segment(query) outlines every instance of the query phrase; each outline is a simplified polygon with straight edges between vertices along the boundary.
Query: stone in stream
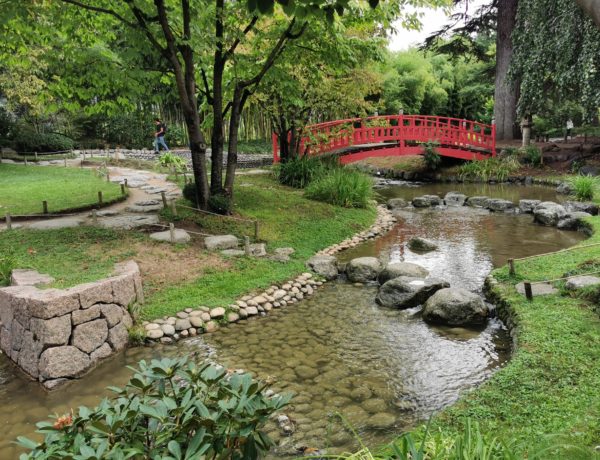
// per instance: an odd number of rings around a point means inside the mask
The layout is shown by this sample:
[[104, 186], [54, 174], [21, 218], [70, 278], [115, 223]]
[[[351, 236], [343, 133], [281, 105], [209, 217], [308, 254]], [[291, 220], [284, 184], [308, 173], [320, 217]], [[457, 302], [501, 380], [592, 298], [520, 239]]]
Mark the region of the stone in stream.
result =
[[425, 208], [433, 206], [439, 206], [442, 201], [440, 197], [436, 195], [426, 195], [422, 196], [413, 198], [412, 203], [413, 207], [418, 208]]
[[466, 200], [467, 200], [467, 196], [461, 193], [452, 191], [446, 194], [444, 198], [444, 201], [447, 206], [462, 206], [464, 205]]
[[589, 202], [568, 201], [564, 203], [565, 210], [570, 213], [575, 212], [584, 212], [592, 215], [593, 216], [598, 215], [599, 208], [596, 204]]
[[508, 211], [514, 209], [514, 204], [510, 201], [502, 199], [489, 199], [487, 203], [487, 207], [490, 211], [499, 212]]
[[451, 326], [474, 325], [484, 324], [486, 322], [489, 312], [482, 298], [476, 294], [461, 288], [448, 288], [439, 290], [426, 301], [423, 311], [423, 318], [426, 322]]
[[182, 229], [174, 229], [174, 234], [173, 241], [171, 241], [171, 234], [170, 230], [160, 232], [156, 232], [149, 234], [150, 238], [159, 241], [167, 242], [171, 242], [181, 244], [187, 243], [191, 241], [191, 237], [189, 233]]
[[571, 290], [577, 290], [585, 287], [592, 286], [600, 285], [600, 277], [587, 275], [580, 276], [574, 277], [568, 280], [565, 285], [566, 289]]
[[477, 207], [486, 208], [488, 202], [490, 198], [486, 196], [476, 196], [472, 197], [469, 197], [466, 202], [466, 205], [472, 207]]
[[391, 210], [403, 208], [407, 207], [409, 204], [405, 199], [401, 198], [393, 198], [387, 201], [387, 208]]
[[396, 417], [391, 414], [382, 412], [373, 415], [367, 419], [366, 424], [370, 427], [374, 429], [381, 430], [389, 429], [393, 427], [396, 421]]
[[423, 278], [427, 277], [429, 274], [428, 270], [416, 264], [405, 262], [396, 262], [392, 263], [389, 263], [381, 272], [378, 277], [379, 284], [381, 285], [390, 280], [402, 276], [406, 276], [410, 277]]
[[362, 257], [351, 260], [346, 267], [346, 273], [350, 282], [358, 282], [362, 283], [376, 280], [382, 268], [381, 263], [376, 257]]
[[400, 308], [404, 309], [418, 306], [423, 303], [437, 291], [443, 288], [449, 287], [449, 283], [441, 279], [433, 278], [398, 277], [383, 284], [380, 288], [376, 298], [377, 303], [383, 306], [388, 307]]
[[585, 225], [584, 219], [591, 217], [591, 214], [584, 212], [570, 212], [560, 220], [557, 225], [557, 228], [563, 230], [577, 230], [581, 227]]
[[44, 379], [69, 378], [79, 377], [85, 373], [91, 365], [91, 361], [88, 355], [74, 346], [61, 346], [49, 348], [42, 353], [40, 357], [39, 368], [40, 377]]
[[239, 243], [238, 238], [233, 235], [220, 235], [214, 236], [206, 237], [204, 242], [207, 250], [211, 251], [225, 249], [234, 249], [238, 247]]
[[542, 202], [536, 206], [533, 212], [534, 216], [534, 220], [539, 223], [546, 226], [556, 226], [561, 219], [565, 217], [567, 213], [564, 207], [556, 203], [552, 202]]
[[556, 189], [556, 192], [562, 194], [568, 194], [572, 193], [573, 190], [572, 185], [566, 182], [563, 182], [559, 184]]
[[539, 200], [532, 200], [522, 199], [524, 200], [520, 200], [518, 205], [519, 209], [522, 213], [533, 213], [534, 209], [542, 202]]
[[409, 249], [419, 252], [428, 252], [433, 251], [438, 249], [437, 245], [431, 241], [420, 237], [414, 237], [409, 240], [408, 245]]
[[35, 270], [25, 269], [16, 269], [12, 270], [10, 282], [11, 286], [36, 286], [53, 283], [55, 279], [49, 275], [45, 274], [42, 274]]
[[307, 267], [309, 268], [317, 274], [329, 280], [335, 279], [338, 275], [337, 259], [333, 256], [325, 255], [317, 255], [310, 258], [306, 263]]

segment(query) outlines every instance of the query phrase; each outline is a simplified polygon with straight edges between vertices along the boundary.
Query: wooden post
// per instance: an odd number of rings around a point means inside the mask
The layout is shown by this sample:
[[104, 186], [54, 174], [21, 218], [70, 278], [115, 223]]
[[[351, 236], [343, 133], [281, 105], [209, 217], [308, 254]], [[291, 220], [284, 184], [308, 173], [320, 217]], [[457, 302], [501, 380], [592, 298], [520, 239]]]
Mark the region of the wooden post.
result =
[[164, 191], [162, 191], [161, 194], [161, 196], [163, 204], [163, 208], [167, 208], [168, 206], [166, 195]]
[[125, 177], [124, 182], [125, 187], [128, 187], [128, 179], [126, 178]]
[[11, 217], [9, 213], [6, 213], [5, 218], [7, 230], [11, 230], [12, 228], [12, 222]]
[[250, 241], [249, 237], [248, 236], [244, 236], [244, 247], [245, 255], [247, 256], [251, 256]]
[[125, 195], [126, 193], [125, 189], [125, 185], [123, 183], [119, 186], [121, 187], [121, 191], [122, 195]]
[[171, 201], [171, 209], [173, 216], [177, 216], [177, 211], [175, 201], [173, 201], [175, 200]]
[[38, 153], [36, 152], [34, 152], [34, 156], [37, 163], [38, 157]]
[[171, 243], [175, 243], [175, 236], [174, 229], [174, 225], [173, 223], [169, 223], [170, 241]]
[[532, 301], [533, 299], [532, 287], [530, 282], [526, 281], [524, 283], [525, 295], [527, 299], [527, 300]]
[[110, 182], [110, 174], [108, 170], [107, 171], [106, 176], [107, 182]]
[[98, 191], [98, 201], [99, 205], [102, 205], [103, 203], [103, 196], [102, 191]]
[[254, 237], [255, 241], [258, 241], [259, 237], [259, 222], [257, 219], [254, 223]]
[[64, 161], [64, 167], [67, 167], [67, 159], [65, 156]]
[[97, 225], [97, 211], [98, 210], [94, 209], [92, 211], [92, 221], [94, 225]]
[[509, 275], [514, 276], [515, 274], [514, 259], [510, 258], [509, 260], [508, 258], [509, 274]]
[[27, 158], [24, 158], [24, 165], [27, 166], [28, 165]]
[[42, 203], [43, 211], [44, 214], [48, 214], [48, 203], [45, 199]]

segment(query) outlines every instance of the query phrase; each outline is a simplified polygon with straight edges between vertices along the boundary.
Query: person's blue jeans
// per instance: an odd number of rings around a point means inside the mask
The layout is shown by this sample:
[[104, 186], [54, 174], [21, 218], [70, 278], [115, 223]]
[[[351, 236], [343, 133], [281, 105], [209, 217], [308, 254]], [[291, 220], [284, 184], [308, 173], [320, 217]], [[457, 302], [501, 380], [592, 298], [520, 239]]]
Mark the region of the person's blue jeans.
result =
[[154, 144], [154, 151], [158, 153], [160, 150], [160, 146], [163, 146], [164, 150], [169, 151], [169, 149], [164, 139], [164, 136], [157, 136], [159, 137], [155, 137]]

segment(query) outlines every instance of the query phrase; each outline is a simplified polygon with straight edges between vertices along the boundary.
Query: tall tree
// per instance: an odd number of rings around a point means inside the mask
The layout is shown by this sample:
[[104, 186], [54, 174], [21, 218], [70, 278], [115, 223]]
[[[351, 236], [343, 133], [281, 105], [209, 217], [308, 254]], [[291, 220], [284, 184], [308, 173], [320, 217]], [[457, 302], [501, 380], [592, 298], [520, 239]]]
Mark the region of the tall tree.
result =
[[596, 0], [575, 0], [580, 7], [589, 15], [598, 27], [600, 27], [600, 3]]

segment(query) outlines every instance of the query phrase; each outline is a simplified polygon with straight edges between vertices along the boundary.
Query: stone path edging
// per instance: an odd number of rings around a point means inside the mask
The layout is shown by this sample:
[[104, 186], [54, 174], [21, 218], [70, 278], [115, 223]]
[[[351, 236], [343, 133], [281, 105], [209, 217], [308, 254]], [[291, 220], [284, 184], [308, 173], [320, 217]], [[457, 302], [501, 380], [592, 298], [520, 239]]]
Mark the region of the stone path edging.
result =
[[[255, 316], [266, 316], [271, 310], [292, 305], [312, 295], [316, 289], [323, 285], [326, 281], [316, 277], [307, 272], [287, 282], [275, 285], [256, 295], [247, 295], [242, 297], [233, 304], [223, 307], [210, 308], [206, 307], [188, 308], [170, 317], [166, 317], [150, 322], [145, 320], [142, 324], [148, 341], [158, 341], [162, 343], [169, 344], [180, 339], [200, 334], [206, 332], [214, 332], [222, 325], [235, 322]], [[392, 228], [396, 220], [385, 206], [379, 205], [377, 209], [377, 217], [375, 222], [371, 227], [341, 242], [319, 251], [317, 255], [332, 255], [384, 234]]]

